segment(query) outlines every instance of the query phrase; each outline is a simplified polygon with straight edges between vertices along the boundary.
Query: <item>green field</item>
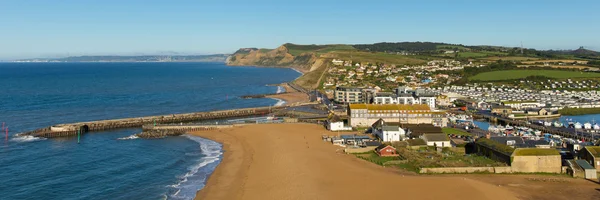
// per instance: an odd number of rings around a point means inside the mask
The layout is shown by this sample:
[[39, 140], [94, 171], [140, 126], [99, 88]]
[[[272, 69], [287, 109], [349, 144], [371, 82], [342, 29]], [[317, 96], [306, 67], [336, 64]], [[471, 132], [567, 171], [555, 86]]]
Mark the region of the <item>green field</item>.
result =
[[318, 55], [331, 52], [338, 51], [346, 51], [355, 50], [355, 48], [350, 45], [303, 45], [289, 44], [285, 44], [286, 48], [288, 48], [288, 51], [291, 55], [296, 56], [300, 55], [304, 53], [315, 53]]
[[594, 73], [573, 71], [555, 70], [504, 70], [500, 71], [485, 72], [478, 74], [469, 78], [469, 80], [489, 81], [508, 80], [520, 79], [532, 76], [542, 76], [550, 78], [560, 79], [575, 78], [600, 78], [600, 73]]
[[508, 54], [506, 53], [500, 52], [482, 51], [480, 52], [459, 52], [458, 55], [459, 57], [466, 58], [481, 58], [493, 56], [504, 56]]

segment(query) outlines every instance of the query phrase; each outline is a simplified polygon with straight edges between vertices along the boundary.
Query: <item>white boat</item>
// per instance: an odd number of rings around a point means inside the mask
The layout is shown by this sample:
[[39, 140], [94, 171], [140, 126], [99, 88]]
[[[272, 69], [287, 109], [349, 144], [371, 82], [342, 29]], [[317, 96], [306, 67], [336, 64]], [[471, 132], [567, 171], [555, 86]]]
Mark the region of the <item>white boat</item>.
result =
[[552, 126], [552, 122], [546, 121], [543, 123], [545, 127], [546, 125], [547, 127]]
[[588, 122], [583, 125], [584, 129], [592, 129], [592, 124]]
[[582, 124], [578, 122], [574, 124], [574, 128], [577, 129], [582, 129]]
[[498, 133], [499, 131], [497, 127], [492, 125], [488, 127], [488, 131], [495, 133]]
[[561, 122], [557, 121], [556, 121], [553, 123], [554, 127], [563, 127], [563, 124]]
[[538, 130], [534, 131], [534, 133], [537, 137], [538, 136], [542, 135], [542, 132]]
[[594, 130], [600, 130], [600, 125], [596, 124], [594, 124], [593, 127]]

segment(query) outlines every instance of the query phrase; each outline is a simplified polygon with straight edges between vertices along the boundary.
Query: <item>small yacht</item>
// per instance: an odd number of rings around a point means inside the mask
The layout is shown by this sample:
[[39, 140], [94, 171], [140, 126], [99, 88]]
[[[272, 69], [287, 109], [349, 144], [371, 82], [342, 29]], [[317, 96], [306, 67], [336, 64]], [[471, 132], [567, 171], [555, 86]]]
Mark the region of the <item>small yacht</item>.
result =
[[583, 127], [585, 129], [592, 129], [592, 124], [588, 122], [584, 124]]
[[577, 121], [574, 125], [574, 128], [577, 129], [582, 129], [582, 124], [578, 122]]
[[545, 124], [543, 125], [547, 127], [552, 126], [552, 122], [546, 121], [542, 124]]
[[556, 121], [553, 123], [554, 127], [561, 128], [559, 127], [563, 127], [563, 124], [561, 122], [557, 121]]
[[600, 125], [596, 124], [594, 124], [593, 127], [594, 130], [600, 130]]

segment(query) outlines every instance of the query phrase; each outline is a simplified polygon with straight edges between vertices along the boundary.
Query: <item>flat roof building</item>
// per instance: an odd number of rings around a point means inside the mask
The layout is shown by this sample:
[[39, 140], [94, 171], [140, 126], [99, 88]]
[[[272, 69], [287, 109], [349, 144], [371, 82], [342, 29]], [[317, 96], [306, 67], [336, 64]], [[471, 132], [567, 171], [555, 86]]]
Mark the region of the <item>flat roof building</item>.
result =
[[399, 122], [403, 124], [431, 124], [435, 126], [444, 127], [447, 123], [446, 113], [443, 111], [432, 111], [428, 105], [424, 104], [415, 104], [411, 105], [395, 104], [350, 104], [348, 107], [348, 115], [350, 118], [349, 124], [354, 127], [366, 127], [370, 126], [378, 120], [382, 119], [387, 122]]

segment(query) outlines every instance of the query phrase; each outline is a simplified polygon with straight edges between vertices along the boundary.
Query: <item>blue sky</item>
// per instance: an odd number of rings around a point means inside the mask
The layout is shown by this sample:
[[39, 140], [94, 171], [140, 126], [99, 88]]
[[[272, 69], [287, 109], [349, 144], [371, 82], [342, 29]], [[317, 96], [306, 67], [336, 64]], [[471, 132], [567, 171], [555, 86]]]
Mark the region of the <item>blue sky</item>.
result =
[[583, 46], [600, 51], [600, 1], [594, 0], [557, 1], [553, 0], [455, 0], [359, 1], [349, 0], [343, 1], [307, 0], [290, 2], [286, 1], [236, 0], [219, 1], [205, 0], [175, 0], [169, 1], [139, 0], [0, 0], [0, 59], [78, 55], [121, 54], [125, 55], [146, 54], [171, 51], [197, 54], [230, 53], [241, 47], [258, 47], [273, 48], [288, 42], [301, 44], [362, 43], [416, 41], [432, 41], [476, 45], [480, 44], [508, 46], [519, 46], [521, 41], [526, 47], [542, 49], [571, 49]]

